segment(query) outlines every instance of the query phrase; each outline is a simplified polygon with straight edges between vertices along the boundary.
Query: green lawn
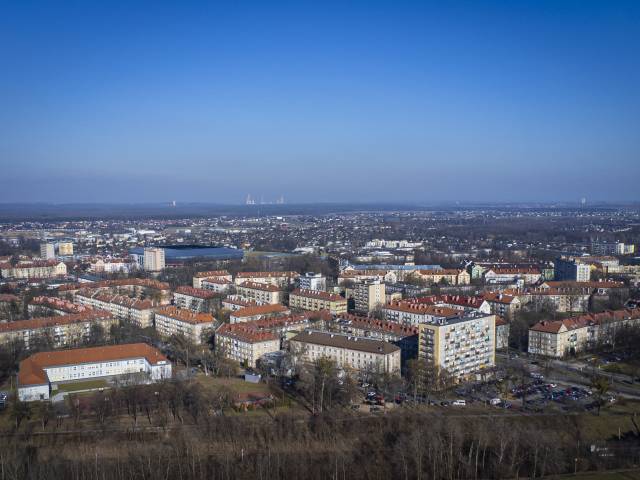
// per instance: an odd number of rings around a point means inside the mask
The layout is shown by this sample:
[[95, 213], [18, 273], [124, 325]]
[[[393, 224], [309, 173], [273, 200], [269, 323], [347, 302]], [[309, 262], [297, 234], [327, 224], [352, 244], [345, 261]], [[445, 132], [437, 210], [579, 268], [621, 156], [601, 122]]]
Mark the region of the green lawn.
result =
[[62, 391], [65, 392], [71, 392], [85, 390], [103, 388], [108, 387], [106, 380], [88, 380], [90, 381], [68, 383], [62, 384], [58, 384], [58, 392]]
[[238, 394], [247, 393], [270, 393], [269, 387], [264, 383], [253, 383], [247, 382], [242, 379], [206, 376], [202, 374], [196, 376], [195, 381], [201, 384], [206, 389], [214, 390], [223, 387], [225, 387]]

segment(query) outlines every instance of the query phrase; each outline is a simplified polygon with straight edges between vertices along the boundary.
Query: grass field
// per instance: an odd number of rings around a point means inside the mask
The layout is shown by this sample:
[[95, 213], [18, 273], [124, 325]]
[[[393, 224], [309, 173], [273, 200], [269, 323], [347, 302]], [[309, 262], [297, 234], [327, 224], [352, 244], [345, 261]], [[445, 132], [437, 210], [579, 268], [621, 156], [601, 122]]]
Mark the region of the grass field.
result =
[[91, 389], [104, 388], [108, 387], [106, 381], [102, 380], [89, 380], [91, 381], [69, 383], [63, 384], [58, 384], [57, 392], [72, 392]]
[[270, 393], [270, 387], [264, 383], [253, 383], [247, 382], [242, 379], [234, 378], [227, 378], [207, 376], [200, 374], [196, 376], [195, 381], [202, 385], [206, 389], [213, 391], [225, 387], [237, 394], [255, 393], [257, 394]]

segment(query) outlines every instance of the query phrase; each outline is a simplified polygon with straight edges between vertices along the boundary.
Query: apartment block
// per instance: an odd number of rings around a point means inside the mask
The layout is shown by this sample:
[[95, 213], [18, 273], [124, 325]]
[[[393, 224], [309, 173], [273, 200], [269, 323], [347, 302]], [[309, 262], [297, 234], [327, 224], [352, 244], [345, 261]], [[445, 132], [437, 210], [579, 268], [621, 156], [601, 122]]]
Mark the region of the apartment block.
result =
[[248, 367], [255, 368], [260, 357], [266, 354], [276, 352], [280, 350], [281, 341], [278, 335], [269, 331], [261, 331], [256, 329], [252, 326], [243, 324], [224, 324], [215, 331], [215, 348], [227, 358], [235, 361]]
[[173, 294], [174, 303], [177, 307], [190, 310], [197, 313], [200, 312], [213, 312], [218, 304], [218, 295], [214, 292], [205, 289], [189, 287], [190, 286], [178, 286]]
[[117, 319], [131, 322], [141, 328], [147, 328], [153, 326], [153, 305], [151, 301], [147, 300], [139, 300], [120, 295], [115, 295], [105, 292], [88, 290], [78, 292], [74, 297], [75, 301], [80, 304], [93, 308], [105, 310], [112, 313]]
[[318, 273], [308, 272], [299, 277], [299, 288], [303, 290], [314, 290], [325, 291], [327, 288], [326, 281], [326, 277]]
[[240, 284], [236, 287], [237, 294], [242, 298], [249, 301], [253, 301], [259, 304], [280, 304], [284, 299], [284, 292], [281, 287], [270, 283], [262, 283], [250, 281], [247, 281]]
[[355, 304], [355, 311], [363, 313], [368, 313], [374, 310], [378, 307], [384, 305], [385, 301], [385, 284], [377, 280], [369, 280], [364, 282], [355, 284], [353, 291], [353, 295]]
[[159, 334], [165, 337], [170, 337], [174, 335], [182, 336], [197, 345], [202, 344], [203, 335], [214, 328], [214, 317], [209, 313], [197, 313], [187, 309], [179, 308], [172, 306], [166, 306], [155, 311], [155, 327]]
[[289, 294], [289, 306], [293, 308], [313, 311], [326, 310], [335, 315], [342, 314], [347, 312], [347, 299], [339, 295], [317, 290], [305, 289], [296, 289]]
[[232, 277], [227, 270], [218, 270], [216, 271], [208, 271], [198, 272], [193, 276], [192, 280], [194, 288], [205, 288], [201, 283], [206, 280], [217, 283], [217, 282], [224, 283], [232, 283]]

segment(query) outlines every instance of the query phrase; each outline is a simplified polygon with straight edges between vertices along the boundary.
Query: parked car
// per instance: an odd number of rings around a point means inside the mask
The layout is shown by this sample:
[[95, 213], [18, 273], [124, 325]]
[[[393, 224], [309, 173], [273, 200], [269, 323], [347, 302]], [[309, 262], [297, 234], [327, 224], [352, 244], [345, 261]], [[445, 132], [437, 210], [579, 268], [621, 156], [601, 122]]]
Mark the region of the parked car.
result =
[[466, 400], [460, 399], [456, 400], [455, 399], [452, 403], [453, 406], [466, 406]]

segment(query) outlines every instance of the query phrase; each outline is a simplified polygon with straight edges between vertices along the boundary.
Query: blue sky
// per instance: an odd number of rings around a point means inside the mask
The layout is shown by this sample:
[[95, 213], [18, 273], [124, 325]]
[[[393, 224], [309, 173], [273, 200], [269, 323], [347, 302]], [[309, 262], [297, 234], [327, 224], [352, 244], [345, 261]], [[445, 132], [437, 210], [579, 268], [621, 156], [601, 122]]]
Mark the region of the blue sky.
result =
[[185, 201], [241, 203], [247, 193], [270, 200], [283, 194], [289, 202], [364, 201], [390, 202], [576, 200], [581, 197], [609, 201], [639, 200], [637, 181], [640, 171], [640, 2], [591, 1], [418, 2], [29, 2], [0, 2], [0, 202], [124, 202]]

